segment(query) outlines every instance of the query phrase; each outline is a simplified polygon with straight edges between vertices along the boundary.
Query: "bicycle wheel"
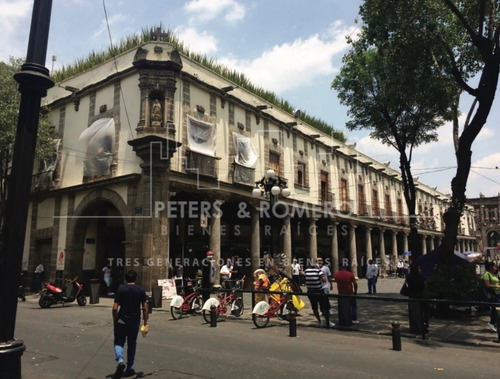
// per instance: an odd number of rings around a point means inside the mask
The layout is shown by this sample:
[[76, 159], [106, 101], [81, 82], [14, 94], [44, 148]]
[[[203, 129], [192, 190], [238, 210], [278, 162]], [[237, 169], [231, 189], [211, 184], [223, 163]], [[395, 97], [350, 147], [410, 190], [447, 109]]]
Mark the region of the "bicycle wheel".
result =
[[[211, 321], [211, 311], [203, 310], [202, 313], [204, 319], [206, 323], [210, 323]], [[219, 317], [219, 313], [216, 309], [215, 315], [216, 321], [217, 321]]]
[[231, 314], [236, 317], [240, 317], [243, 313], [244, 309], [244, 307], [242, 299], [238, 298], [231, 303]]
[[289, 321], [289, 315], [292, 310], [295, 311], [295, 309], [293, 305], [287, 302], [285, 302], [280, 308], [279, 312], [280, 314], [280, 318], [284, 320]]
[[183, 313], [182, 307], [177, 307], [171, 306], [170, 311], [171, 309], [171, 314], [173, 319], [179, 319], [182, 317]]
[[254, 325], [258, 328], [262, 328], [266, 327], [269, 322], [269, 317], [265, 316], [266, 315], [252, 314], [252, 318]]
[[201, 296], [197, 296], [193, 301], [191, 305], [191, 309], [192, 309], [194, 313], [199, 314], [202, 312], [203, 304], [203, 300]]

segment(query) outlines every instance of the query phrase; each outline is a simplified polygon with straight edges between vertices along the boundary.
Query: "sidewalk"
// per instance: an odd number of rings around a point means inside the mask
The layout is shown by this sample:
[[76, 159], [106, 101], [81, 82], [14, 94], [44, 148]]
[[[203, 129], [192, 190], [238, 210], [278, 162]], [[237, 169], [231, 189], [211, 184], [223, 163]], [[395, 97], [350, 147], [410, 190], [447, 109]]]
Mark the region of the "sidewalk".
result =
[[[362, 298], [358, 298], [358, 319], [360, 323], [351, 327], [338, 328], [338, 314], [337, 299], [332, 297], [331, 302], [333, 314], [330, 320], [337, 324], [336, 328], [351, 332], [387, 335], [392, 335], [392, 322], [399, 322], [402, 337], [422, 339], [421, 335], [411, 334], [409, 326], [408, 307], [406, 302], [394, 302], [375, 299], [380, 298], [407, 299], [399, 294], [404, 278], [379, 278], [377, 285], [377, 295], [367, 295], [367, 283], [365, 279], [358, 280], [358, 294]], [[500, 348], [497, 333], [492, 332], [487, 326], [489, 319], [489, 312], [481, 315], [471, 314], [464, 309], [453, 312], [453, 317], [444, 319], [431, 316], [429, 330], [426, 339], [446, 343], [476, 346], [486, 346], [494, 348]], [[299, 313], [297, 320], [298, 334], [301, 327], [317, 327], [317, 321], [312, 312], [307, 296], [303, 295], [302, 300], [307, 304]], [[252, 318], [250, 309], [245, 309], [244, 317]], [[250, 308], [251, 300], [249, 296], [245, 306]], [[338, 293], [334, 284], [334, 294]], [[274, 320], [270, 322], [280, 322]]]

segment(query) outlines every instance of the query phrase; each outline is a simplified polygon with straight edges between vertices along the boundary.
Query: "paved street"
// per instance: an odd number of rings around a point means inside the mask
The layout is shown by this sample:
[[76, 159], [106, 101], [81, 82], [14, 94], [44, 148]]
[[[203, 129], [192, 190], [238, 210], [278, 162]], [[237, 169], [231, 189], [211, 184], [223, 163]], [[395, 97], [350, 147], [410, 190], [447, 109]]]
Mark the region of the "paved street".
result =
[[[150, 334], [145, 338], [140, 337], [135, 368], [143, 376], [163, 378], [224, 378], [305, 377], [309, 378], [340, 377], [455, 377], [490, 377], [497, 372], [494, 362], [498, 356], [500, 344], [496, 343], [496, 335], [486, 328], [487, 317], [458, 317], [451, 320], [432, 319], [429, 339], [424, 341], [408, 333], [406, 304], [400, 303], [377, 302], [373, 300], [359, 300], [360, 324], [350, 330], [333, 329], [329, 330], [317, 328], [306, 297], [306, 305], [298, 319], [297, 337], [289, 337], [289, 324], [272, 319], [268, 328], [256, 329], [251, 320], [250, 297], [245, 295], [246, 308], [242, 319], [229, 317], [213, 328], [206, 324], [201, 316], [189, 315], [179, 320], [172, 320], [166, 300], [162, 309], [154, 309], [150, 319]], [[34, 296], [30, 295], [25, 303], [19, 302], [16, 337], [24, 340], [26, 347], [22, 360], [23, 378], [102, 378], [112, 376], [115, 366], [112, 344], [111, 308], [112, 300], [101, 298], [99, 304], [80, 307], [76, 304], [40, 309]], [[378, 288], [379, 296], [397, 297], [402, 279], [380, 279]], [[391, 320], [401, 320], [402, 351], [393, 351], [390, 326]], [[360, 279], [360, 293], [365, 292], [366, 281]]]

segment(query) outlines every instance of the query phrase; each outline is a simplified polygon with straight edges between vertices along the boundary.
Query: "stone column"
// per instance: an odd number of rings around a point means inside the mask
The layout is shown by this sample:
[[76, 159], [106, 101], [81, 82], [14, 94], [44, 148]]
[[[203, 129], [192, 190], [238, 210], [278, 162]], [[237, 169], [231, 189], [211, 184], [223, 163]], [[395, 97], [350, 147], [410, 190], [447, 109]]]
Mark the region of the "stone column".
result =
[[309, 227], [308, 231], [309, 241], [309, 259], [314, 263], [317, 257], [317, 238], [316, 221], [318, 221], [314, 218], [310, 218], [309, 221]]
[[380, 229], [379, 236], [379, 245], [380, 263], [382, 274], [381, 272], [382, 277], [385, 276], [386, 271], [387, 267], [386, 268], [385, 250], [384, 231], [384, 229]]
[[331, 249], [330, 253], [331, 263], [332, 274], [336, 273], [338, 270], [339, 257], [338, 254], [338, 235], [337, 230], [338, 222], [333, 221], [331, 231]]
[[430, 236], [429, 245], [431, 251], [434, 250], [434, 237], [432, 236]]
[[399, 254], [397, 246], [397, 233], [393, 231], [392, 234], [392, 254], [396, 256], [397, 257], [399, 257]]
[[422, 255], [428, 254], [427, 253], [426, 236], [424, 235], [421, 236], [422, 240]]
[[406, 233], [405, 232], [403, 237], [404, 245], [404, 252], [407, 252], [408, 250], [408, 234]]
[[152, 216], [136, 220], [136, 229], [141, 237], [137, 238], [135, 245], [136, 252], [141, 252], [141, 259], [153, 258], [153, 266], [144, 266], [139, 270], [138, 280], [147, 291], [151, 291], [151, 284], [168, 276], [168, 264], [159, 265], [157, 262], [167, 263], [169, 256], [169, 228], [168, 215], [166, 208], [169, 198], [169, 175], [171, 158], [181, 144], [175, 141], [156, 136], [150, 135], [141, 138], [137, 138], [128, 142], [132, 147], [137, 156], [141, 158], [143, 162], [140, 166], [142, 170], [137, 192], [140, 196], [138, 202], [143, 204], [144, 213]]
[[286, 258], [285, 265], [285, 271], [287, 275], [291, 277], [291, 271], [292, 253], [291, 230], [291, 220], [290, 215], [286, 215], [286, 216], [283, 220], [283, 252]]
[[209, 250], [213, 252], [214, 262], [215, 260], [216, 275], [215, 282], [217, 285], [220, 281], [220, 277], [221, 251], [221, 216], [219, 211], [221, 207], [213, 207], [212, 205], [211, 209], [212, 209], [209, 222], [210, 227]]
[[259, 211], [255, 209], [251, 213], [251, 242], [250, 246], [251, 252], [251, 269], [252, 273], [260, 267], [260, 224]]
[[373, 258], [372, 248], [371, 233], [372, 228], [366, 227], [365, 231], [366, 247], [366, 262], [368, 265], [368, 261]]
[[349, 231], [349, 248], [350, 252], [351, 270], [352, 274], [356, 277], [358, 276], [357, 267], [358, 265], [357, 260], [357, 256], [356, 237], [355, 230], [357, 226], [355, 225], [350, 224]]

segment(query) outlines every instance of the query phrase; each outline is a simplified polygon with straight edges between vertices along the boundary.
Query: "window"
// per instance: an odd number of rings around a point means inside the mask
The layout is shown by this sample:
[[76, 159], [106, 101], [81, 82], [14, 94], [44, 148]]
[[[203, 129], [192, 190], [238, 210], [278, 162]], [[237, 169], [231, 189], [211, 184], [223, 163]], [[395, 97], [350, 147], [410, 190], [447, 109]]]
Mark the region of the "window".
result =
[[297, 164], [297, 184], [304, 186], [306, 185], [306, 167], [305, 163], [299, 162]]
[[378, 194], [377, 190], [373, 190], [372, 195], [373, 212], [373, 216], [375, 217], [379, 217], [380, 216], [378, 198]]
[[364, 186], [362, 185], [358, 185], [358, 201], [359, 215], [365, 215], [366, 209], [365, 199], [364, 190]]
[[280, 155], [274, 152], [269, 151], [269, 168], [274, 170], [276, 176], [280, 176]]
[[346, 212], [348, 212], [348, 195], [347, 180], [343, 179], [341, 181], [341, 211]]
[[328, 201], [328, 173], [322, 171], [321, 174], [321, 181], [320, 186], [321, 184], [320, 193], [320, 199], [321, 203], [324, 203]]
[[398, 220], [401, 224], [403, 221], [403, 212], [402, 201], [401, 199], [397, 199], [397, 206]]
[[385, 195], [385, 206], [386, 216], [387, 218], [391, 218], [392, 216], [391, 204], [390, 195]]

